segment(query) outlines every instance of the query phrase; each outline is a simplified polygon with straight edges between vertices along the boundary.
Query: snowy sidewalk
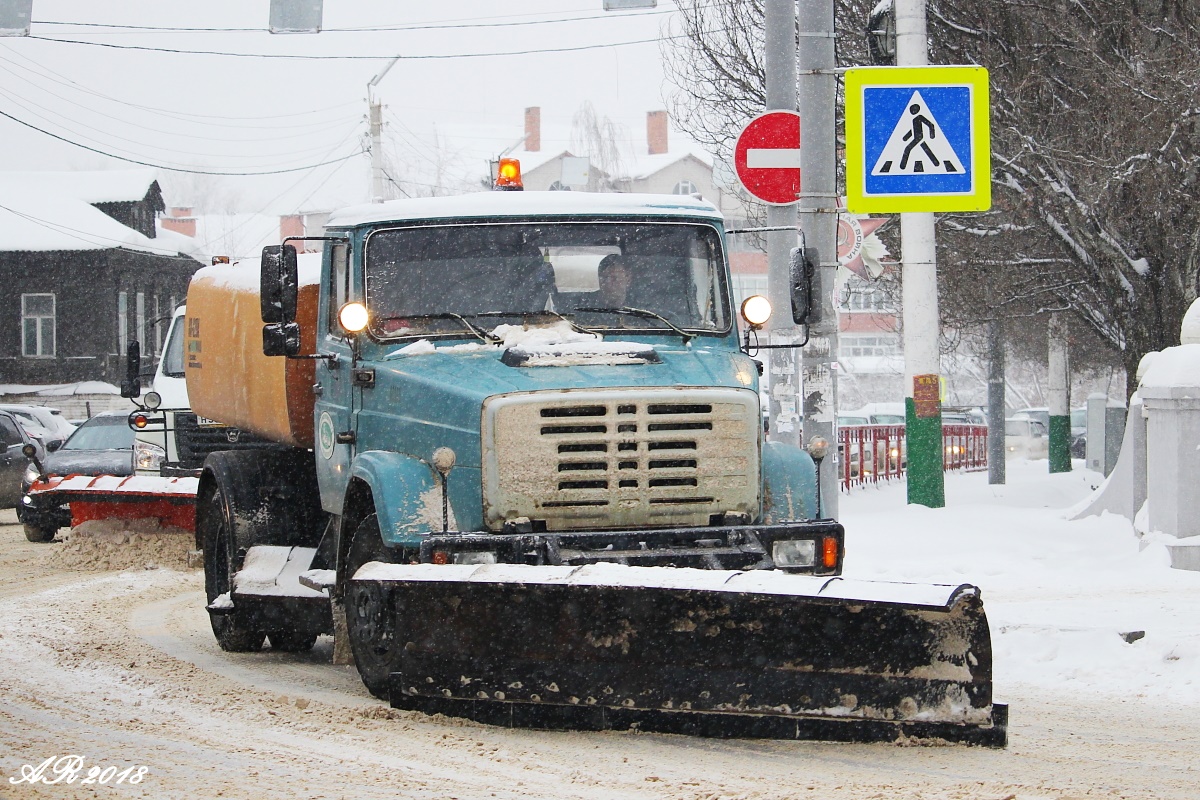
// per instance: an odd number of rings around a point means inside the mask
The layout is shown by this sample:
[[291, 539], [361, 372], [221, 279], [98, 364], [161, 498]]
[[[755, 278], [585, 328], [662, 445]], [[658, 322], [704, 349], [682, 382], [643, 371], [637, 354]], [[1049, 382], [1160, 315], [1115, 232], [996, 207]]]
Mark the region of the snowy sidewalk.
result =
[[[1172, 570], [1163, 544], [1141, 542], [1129, 521], [1112, 514], [1068, 522], [1066, 512], [1101, 482], [1098, 474], [1081, 470], [1050, 476], [1043, 461], [1008, 461], [1006, 486], [989, 486], [986, 472], [946, 475], [947, 508], [935, 510], [906, 504], [904, 481], [856, 490], [841, 496], [841, 520], [847, 530], [846, 576], [882, 580], [975, 584], [981, 588], [993, 638], [996, 698], [1003, 701], [1023, 684], [1057, 692], [1143, 697], [1182, 706], [1200, 706], [1200, 573]], [[1144, 630], [1145, 637], [1129, 644], [1119, 634]]]

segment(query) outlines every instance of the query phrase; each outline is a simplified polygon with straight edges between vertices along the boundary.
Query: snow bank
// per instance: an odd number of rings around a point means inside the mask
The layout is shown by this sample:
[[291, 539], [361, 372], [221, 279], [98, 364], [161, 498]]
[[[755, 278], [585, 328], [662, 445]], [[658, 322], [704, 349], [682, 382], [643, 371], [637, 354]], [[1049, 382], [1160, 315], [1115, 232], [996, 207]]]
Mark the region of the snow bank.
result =
[[61, 533], [62, 545], [55, 545], [47, 560], [56, 567], [87, 571], [169, 568], [179, 570], [187, 569], [187, 553], [195, 547], [194, 533], [177, 528], [161, 526], [156, 520], [142, 519], [91, 520]]
[[[992, 630], [997, 698], [1023, 684], [1061, 692], [1081, 692], [1122, 697], [1153, 694], [1180, 704], [1200, 704], [1200, 635], [1194, 622], [1200, 615], [1200, 574], [1170, 569], [1168, 552], [1160, 537], [1139, 538], [1129, 520], [1109, 513], [1070, 522], [1065, 513], [1100, 484], [1101, 475], [1081, 470], [1051, 476], [1044, 461], [1009, 461], [1007, 486], [990, 486], [985, 473], [946, 475], [947, 508], [935, 509], [906, 505], [904, 483], [857, 490], [841, 498], [841, 520], [846, 528], [846, 577], [876, 580], [967, 582], [980, 587]], [[1144, 639], [1121, 636], [1144, 630]]]

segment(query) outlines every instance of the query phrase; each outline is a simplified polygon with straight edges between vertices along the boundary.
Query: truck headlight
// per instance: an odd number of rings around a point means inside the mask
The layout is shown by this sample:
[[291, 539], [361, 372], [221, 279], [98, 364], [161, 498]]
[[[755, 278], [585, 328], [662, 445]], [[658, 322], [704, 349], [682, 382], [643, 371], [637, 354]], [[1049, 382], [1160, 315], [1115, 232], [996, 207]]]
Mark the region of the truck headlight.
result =
[[134, 445], [134, 468], [138, 471], [158, 471], [166, 458], [166, 452], [162, 447], [146, 442], [136, 441]]
[[812, 567], [815, 562], [815, 541], [806, 539], [804, 540], [795, 540], [775, 541], [772, 546], [772, 558], [776, 566], [781, 568], [792, 567]]
[[35, 466], [31, 462], [27, 467], [23, 475], [23, 481], [25, 485], [32, 485], [41, 476]]
[[497, 557], [494, 552], [486, 551], [476, 551], [472, 552], [460, 552], [452, 554], [452, 563], [468, 565], [493, 564], [497, 563]]

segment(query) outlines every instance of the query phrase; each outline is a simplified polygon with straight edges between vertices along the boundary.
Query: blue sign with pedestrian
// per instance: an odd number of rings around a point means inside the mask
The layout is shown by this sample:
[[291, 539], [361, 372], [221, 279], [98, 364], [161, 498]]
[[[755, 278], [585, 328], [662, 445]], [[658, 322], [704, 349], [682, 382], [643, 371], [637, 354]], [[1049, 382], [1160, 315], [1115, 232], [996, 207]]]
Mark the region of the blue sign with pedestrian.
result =
[[990, 207], [990, 153], [986, 70], [973, 67], [929, 67], [921, 68], [856, 68], [846, 72], [847, 199], [849, 210], [863, 212], [982, 210]]

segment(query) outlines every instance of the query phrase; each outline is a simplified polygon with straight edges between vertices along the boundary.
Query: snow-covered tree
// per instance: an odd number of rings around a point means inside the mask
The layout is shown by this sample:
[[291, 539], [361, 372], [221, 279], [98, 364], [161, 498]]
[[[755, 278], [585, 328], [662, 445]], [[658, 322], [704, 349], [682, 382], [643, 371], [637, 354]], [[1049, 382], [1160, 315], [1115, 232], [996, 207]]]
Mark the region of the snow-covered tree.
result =
[[[992, 95], [993, 211], [983, 214], [941, 216], [938, 228], [944, 313], [980, 321], [997, 316], [1025, 316], [1043, 309], [1067, 308], [1120, 356], [1130, 380], [1143, 353], [1177, 343], [1181, 318], [1196, 294], [1200, 267], [1200, 210], [1196, 202], [1200, 157], [1200, 4], [1193, 0], [1115, 0], [979, 3], [972, 0], [929, 0], [928, 11], [932, 63], [979, 64], [990, 69]], [[675, 92], [673, 109], [677, 123], [699, 140], [727, 153], [740, 126], [763, 107], [762, 0], [681, 0], [677, 37], [664, 45]], [[857, 0], [837, 0], [838, 60], [843, 67], [867, 63], [864, 29], [871, 4]], [[993, 290], [980, 293], [981, 280]]]

